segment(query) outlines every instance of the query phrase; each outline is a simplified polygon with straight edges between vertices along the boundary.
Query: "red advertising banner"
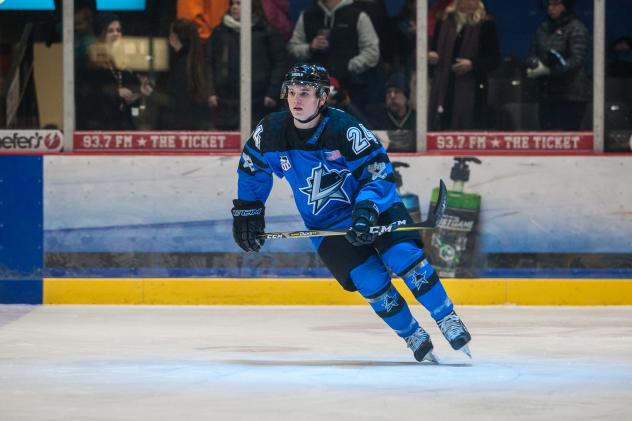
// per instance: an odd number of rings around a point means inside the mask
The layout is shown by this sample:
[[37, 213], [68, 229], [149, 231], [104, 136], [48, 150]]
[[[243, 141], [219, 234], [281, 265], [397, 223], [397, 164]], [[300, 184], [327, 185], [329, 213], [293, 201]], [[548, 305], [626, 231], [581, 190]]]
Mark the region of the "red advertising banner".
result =
[[236, 132], [145, 132], [138, 131], [130, 132], [97, 132], [93, 131], [87, 132], [78, 131], [74, 133], [73, 144], [75, 152], [106, 153], [128, 153], [132, 152], [165, 153], [179, 152], [186, 153], [227, 152], [237, 152], [241, 151], [240, 133]]
[[547, 153], [564, 152], [588, 152], [593, 151], [593, 132], [440, 132], [435, 132], [427, 134], [427, 141], [428, 151], [442, 151], [457, 152], [466, 151], [489, 152], [543, 152]]
[[48, 154], [61, 152], [63, 148], [63, 135], [61, 131], [57, 130], [0, 130], [0, 154]]

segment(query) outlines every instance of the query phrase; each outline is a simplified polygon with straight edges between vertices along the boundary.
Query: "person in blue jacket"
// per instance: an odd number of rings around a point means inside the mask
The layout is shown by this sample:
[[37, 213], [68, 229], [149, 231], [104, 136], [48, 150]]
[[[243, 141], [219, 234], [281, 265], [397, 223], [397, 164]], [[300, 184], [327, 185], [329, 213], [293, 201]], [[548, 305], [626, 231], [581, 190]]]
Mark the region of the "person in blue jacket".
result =
[[388, 225], [396, 221], [413, 222], [397, 193], [393, 169], [386, 152], [373, 133], [349, 114], [326, 105], [329, 92], [329, 74], [322, 65], [300, 63], [292, 66], [286, 75], [281, 90], [281, 98], [287, 98], [289, 111], [271, 113], [261, 120], [244, 146], [238, 168], [238, 196], [232, 209], [234, 240], [246, 252], [258, 252], [265, 242], [260, 236], [265, 230], [265, 203], [271, 190], [273, 174], [288, 181], [293, 191], [296, 205], [307, 228], [320, 230], [350, 227], [346, 236], [313, 237], [312, 242], [323, 262], [346, 291], [359, 291], [378, 315], [407, 343], [417, 361], [427, 360], [436, 361], [432, 353], [433, 345], [428, 334], [412, 315], [406, 302], [391, 282], [389, 270], [401, 277], [417, 299], [429, 312], [452, 347], [469, 353], [470, 334], [457, 314], [435, 271], [426, 259], [421, 238], [417, 231], [394, 231], [380, 235], [370, 232], [369, 227], [377, 225]]

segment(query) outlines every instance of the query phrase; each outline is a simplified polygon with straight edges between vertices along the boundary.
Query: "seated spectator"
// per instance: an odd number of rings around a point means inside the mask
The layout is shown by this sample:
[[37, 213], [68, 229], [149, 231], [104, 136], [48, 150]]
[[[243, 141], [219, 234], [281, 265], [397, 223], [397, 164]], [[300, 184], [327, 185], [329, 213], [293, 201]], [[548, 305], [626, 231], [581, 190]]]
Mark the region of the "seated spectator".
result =
[[433, 75], [429, 105], [429, 130], [466, 130], [487, 128], [487, 93], [488, 89], [487, 74], [500, 64], [500, 55], [495, 21], [486, 11], [481, 0], [456, 0], [442, 15], [438, 15], [428, 57], [429, 63], [432, 67]]
[[362, 111], [353, 103], [346, 90], [341, 86], [339, 81], [335, 78], [330, 76], [329, 80], [330, 82], [330, 92], [327, 99], [327, 105], [347, 112], [353, 116], [366, 126], [368, 126], [368, 120]]
[[367, 105], [373, 95], [377, 77], [376, 69], [379, 59], [379, 40], [368, 15], [356, 7], [351, 0], [319, 0], [314, 6], [300, 14], [288, 46], [289, 53], [298, 61], [323, 64], [340, 83], [348, 88], [350, 96], [359, 104]]
[[589, 85], [584, 69], [590, 41], [590, 36], [587, 28], [573, 12], [574, 0], [548, 0], [548, 19], [541, 24], [537, 30], [534, 43], [531, 49], [531, 67], [527, 71], [527, 77], [538, 79], [539, 108], [540, 130], [579, 130], [584, 116], [589, 98]]
[[177, 0], [177, 19], [186, 19], [194, 22], [198, 30], [198, 33], [202, 43], [206, 43], [211, 35], [213, 29], [221, 23], [222, 18], [229, 6], [229, 0]]
[[117, 48], [122, 38], [122, 27], [119, 17], [112, 13], [102, 13], [95, 21], [95, 31], [98, 41], [90, 46], [85, 70], [81, 72], [81, 78], [78, 82], [77, 105], [77, 128], [82, 129], [105, 130], [135, 130], [134, 117], [138, 115], [138, 102], [141, 97], [150, 95], [153, 89], [147, 78], [136, 74], [125, 68], [125, 53]]
[[160, 128], [168, 130], [206, 130], [210, 128], [210, 110], [208, 104], [209, 91], [207, 85], [207, 72], [205, 68], [201, 42], [195, 24], [190, 20], [180, 19], [172, 23], [169, 36], [169, 43], [174, 52], [167, 83], [167, 96], [160, 121]]
[[378, 136], [383, 143], [388, 143], [387, 150], [391, 152], [414, 152], [416, 149], [415, 130], [416, 126], [416, 112], [410, 105], [410, 85], [406, 77], [403, 73], [399, 72], [394, 74], [388, 79], [386, 84], [385, 105], [381, 107], [371, 114], [370, 127], [374, 130], [388, 131], [388, 142], [380, 136]]
[[611, 43], [608, 50], [607, 63], [607, 75], [610, 77], [625, 78], [632, 78], [632, 38], [628, 37], [621, 37]]
[[[231, 0], [228, 13], [224, 16], [221, 24], [215, 28], [206, 47], [206, 56], [211, 72], [212, 80], [209, 104], [216, 109], [214, 116], [215, 128], [222, 130], [238, 130], [240, 118], [239, 102], [240, 98], [240, 82], [239, 59], [240, 43], [239, 39], [240, 25], [241, 0]], [[279, 106], [281, 85], [287, 68], [287, 56], [281, 35], [266, 22], [260, 0], [252, 0], [252, 124], [254, 125], [267, 114], [276, 110]]]

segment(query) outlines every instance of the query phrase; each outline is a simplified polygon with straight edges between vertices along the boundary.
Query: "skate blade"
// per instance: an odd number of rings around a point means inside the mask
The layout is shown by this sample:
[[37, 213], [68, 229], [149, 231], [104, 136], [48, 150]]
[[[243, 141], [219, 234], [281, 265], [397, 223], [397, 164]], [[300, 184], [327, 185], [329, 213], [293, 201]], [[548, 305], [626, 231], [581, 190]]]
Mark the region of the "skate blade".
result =
[[439, 364], [439, 361], [432, 351], [430, 351], [424, 356], [423, 361], [427, 361], [434, 364]]
[[468, 345], [467, 344], [460, 348], [460, 351], [464, 352], [471, 360], [472, 357], [471, 352]]

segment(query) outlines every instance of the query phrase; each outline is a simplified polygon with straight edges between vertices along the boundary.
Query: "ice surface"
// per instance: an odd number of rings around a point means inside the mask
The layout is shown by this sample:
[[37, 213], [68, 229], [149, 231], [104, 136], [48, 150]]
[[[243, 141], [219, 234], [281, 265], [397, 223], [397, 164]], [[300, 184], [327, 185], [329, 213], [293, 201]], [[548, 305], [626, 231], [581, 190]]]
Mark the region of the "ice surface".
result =
[[632, 419], [632, 307], [462, 307], [458, 309], [472, 334], [473, 360], [451, 349], [425, 312], [417, 305], [412, 310], [432, 336], [441, 365], [417, 364], [403, 341], [390, 332], [367, 306], [342, 307], [158, 306], [0, 306], [0, 420], [295, 420], [352, 419], [489, 420]]

